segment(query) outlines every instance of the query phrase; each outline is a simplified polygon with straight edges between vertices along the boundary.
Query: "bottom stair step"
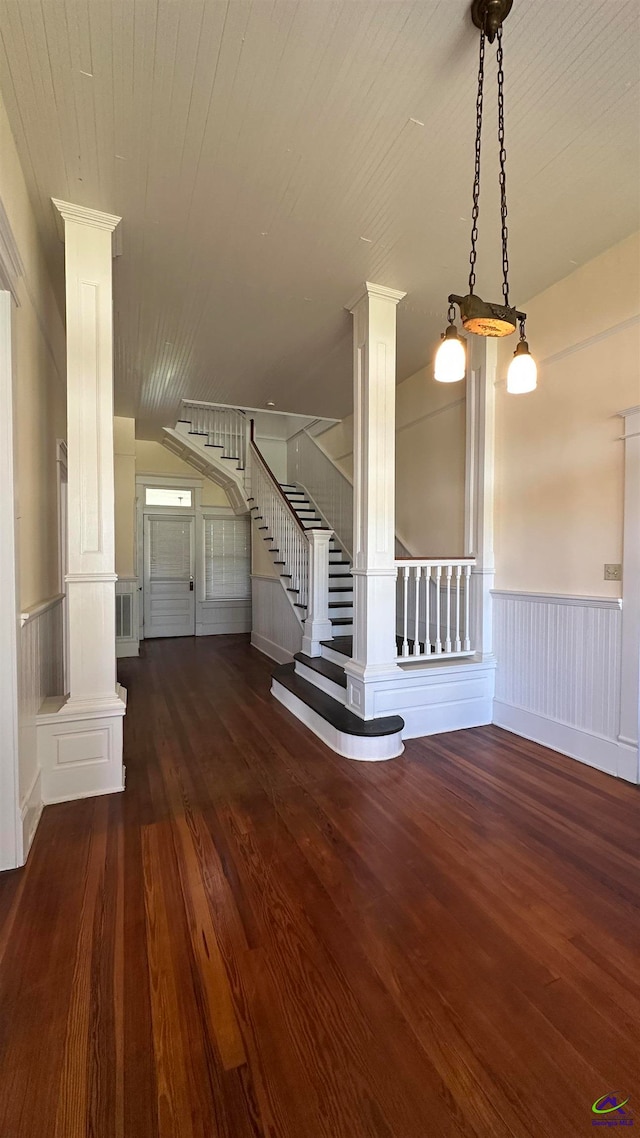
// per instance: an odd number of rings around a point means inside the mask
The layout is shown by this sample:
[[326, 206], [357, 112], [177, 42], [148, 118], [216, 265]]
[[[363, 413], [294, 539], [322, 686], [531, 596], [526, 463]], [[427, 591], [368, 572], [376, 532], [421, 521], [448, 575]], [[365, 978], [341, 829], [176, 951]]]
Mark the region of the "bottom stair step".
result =
[[273, 672], [272, 693], [313, 732], [336, 752], [346, 757], [367, 761], [378, 761], [392, 758], [402, 753], [403, 749], [401, 734], [405, 722], [399, 715], [370, 720], [363, 720], [348, 710], [339, 702], [295, 673], [295, 663], [277, 667]]

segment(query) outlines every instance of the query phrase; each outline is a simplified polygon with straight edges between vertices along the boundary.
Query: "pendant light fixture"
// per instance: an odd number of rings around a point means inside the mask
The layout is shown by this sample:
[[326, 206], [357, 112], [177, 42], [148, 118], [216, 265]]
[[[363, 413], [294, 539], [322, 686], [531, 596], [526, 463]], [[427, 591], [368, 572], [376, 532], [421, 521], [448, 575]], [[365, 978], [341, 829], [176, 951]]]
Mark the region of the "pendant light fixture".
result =
[[[435, 358], [435, 379], [441, 382], [454, 382], [464, 378], [466, 367], [465, 340], [459, 336], [455, 323], [455, 305], [459, 308], [464, 329], [479, 336], [502, 337], [512, 334], [519, 325], [520, 339], [508, 371], [507, 390], [511, 393], [523, 393], [536, 389], [537, 369], [526, 340], [526, 315], [510, 305], [506, 184], [506, 159], [504, 117], [504, 81], [502, 35], [502, 25], [511, 9], [513, 0], [473, 0], [471, 12], [473, 21], [480, 31], [478, 81], [476, 105], [476, 128], [469, 285], [467, 296], [449, 295], [448, 326]], [[475, 292], [480, 183], [486, 40], [491, 44], [496, 40], [498, 111], [499, 176], [503, 283], [503, 303], [485, 302]]]

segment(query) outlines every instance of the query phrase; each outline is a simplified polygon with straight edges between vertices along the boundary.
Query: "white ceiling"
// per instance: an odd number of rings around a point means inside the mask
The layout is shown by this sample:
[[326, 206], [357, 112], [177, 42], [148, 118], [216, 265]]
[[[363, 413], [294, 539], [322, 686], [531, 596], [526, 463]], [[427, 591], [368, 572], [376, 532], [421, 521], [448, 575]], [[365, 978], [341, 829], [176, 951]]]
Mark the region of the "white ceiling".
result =
[[[448, 291], [466, 292], [478, 34], [470, 21], [467, 0], [53, 0], [0, 0], [0, 83], [54, 275], [60, 285], [63, 261], [49, 198], [57, 197], [123, 216], [123, 255], [115, 262], [116, 412], [137, 417], [140, 438], [174, 422], [181, 397], [260, 406], [272, 398], [283, 411], [341, 417], [351, 406], [350, 318], [343, 309], [364, 278], [408, 291], [399, 311], [398, 375], [403, 379], [429, 360], [443, 323]], [[508, 166], [512, 300], [519, 304], [639, 227], [640, 5], [634, 0], [516, 0], [505, 28]], [[494, 131], [494, 85], [487, 103], [478, 291], [488, 299], [500, 300]], [[491, 48], [487, 71], [493, 77], [495, 61]]]

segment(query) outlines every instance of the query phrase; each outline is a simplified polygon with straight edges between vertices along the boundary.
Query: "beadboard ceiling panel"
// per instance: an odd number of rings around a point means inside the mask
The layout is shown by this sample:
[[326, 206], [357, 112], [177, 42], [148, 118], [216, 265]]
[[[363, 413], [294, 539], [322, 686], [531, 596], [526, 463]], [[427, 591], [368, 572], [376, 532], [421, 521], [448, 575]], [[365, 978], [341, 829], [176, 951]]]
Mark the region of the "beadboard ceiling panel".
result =
[[[466, 292], [478, 37], [465, 0], [60, 0], [0, 0], [0, 84], [62, 305], [63, 255], [50, 202], [51, 196], [122, 215], [122, 252], [114, 267], [116, 411], [137, 417], [139, 437], [153, 437], [162, 425], [173, 425], [181, 397], [260, 406], [272, 398], [285, 411], [342, 417], [351, 407], [350, 318], [343, 308], [365, 278], [408, 291], [398, 313], [398, 376], [403, 379], [432, 358], [444, 319], [448, 291]], [[640, 11], [636, 0], [516, 0], [505, 28], [508, 166], [512, 300], [519, 304], [639, 227]], [[501, 297], [495, 132], [495, 49], [489, 48], [477, 290], [491, 300]]]

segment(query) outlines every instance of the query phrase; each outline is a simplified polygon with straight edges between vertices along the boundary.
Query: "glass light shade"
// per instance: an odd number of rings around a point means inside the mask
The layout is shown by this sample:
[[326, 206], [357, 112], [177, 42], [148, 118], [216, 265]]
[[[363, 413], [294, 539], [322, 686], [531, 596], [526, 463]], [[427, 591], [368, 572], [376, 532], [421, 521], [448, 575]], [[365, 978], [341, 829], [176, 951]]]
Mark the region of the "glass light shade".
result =
[[456, 382], [464, 378], [466, 369], [466, 356], [464, 342], [457, 335], [455, 327], [450, 326], [444, 336], [436, 354], [435, 360], [434, 379], [440, 382], [447, 383]]
[[507, 375], [507, 392], [514, 394], [521, 394], [533, 391], [537, 385], [537, 367], [534, 359], [530, 354], [526, 341], [520, 341], [509, 367]]

